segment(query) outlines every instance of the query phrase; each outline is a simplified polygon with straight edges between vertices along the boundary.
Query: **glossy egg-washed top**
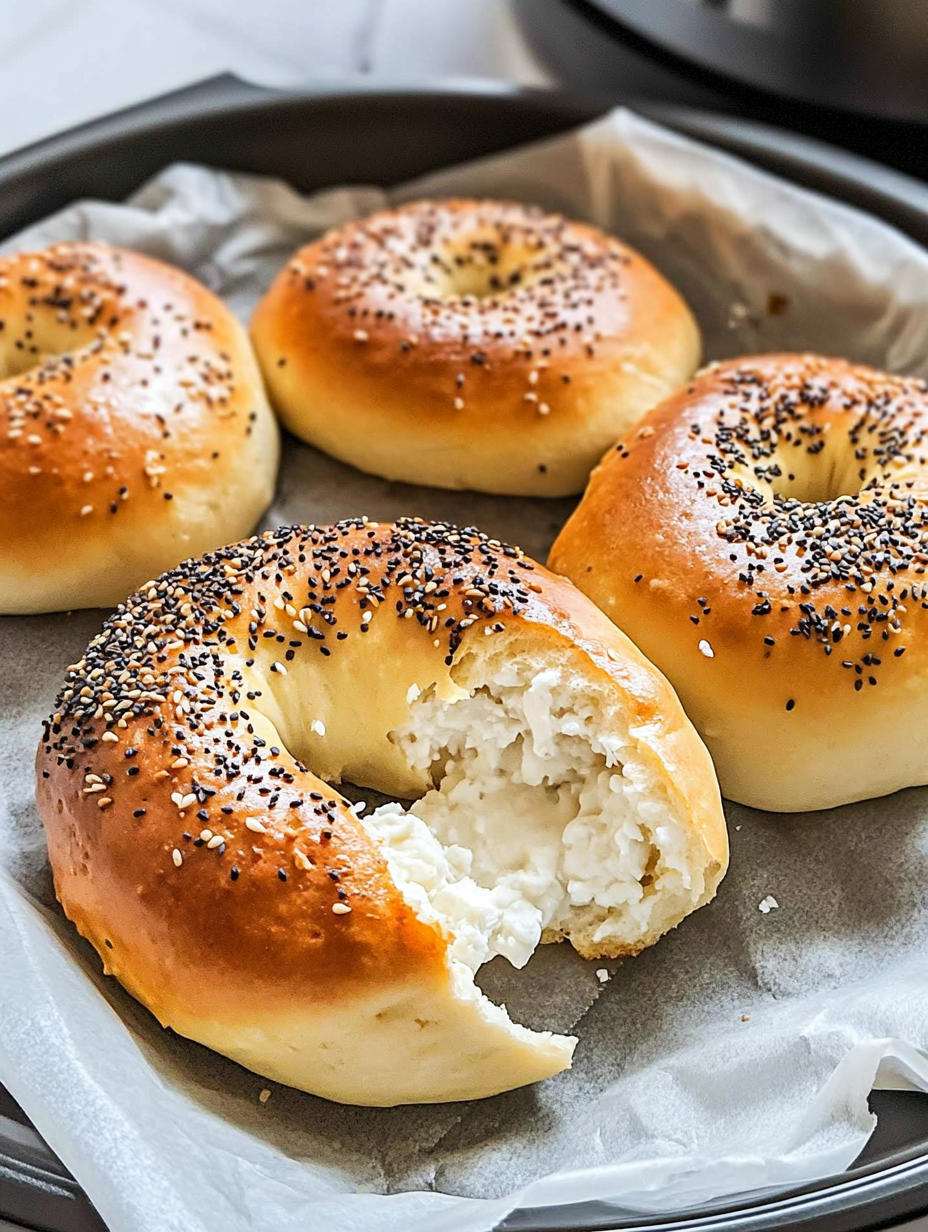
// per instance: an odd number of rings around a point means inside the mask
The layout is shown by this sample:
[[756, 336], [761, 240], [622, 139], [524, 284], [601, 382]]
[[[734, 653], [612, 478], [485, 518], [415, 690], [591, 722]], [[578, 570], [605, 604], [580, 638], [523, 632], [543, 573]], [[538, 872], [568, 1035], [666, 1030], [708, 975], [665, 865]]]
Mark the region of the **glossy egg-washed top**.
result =
[[[843, 721], [866, 724], [870, 707], [904, 705], [910, 681], [928, 657], [928, 385], [846, 362], [807, 355], [766, 355], [714, 364], [649, 415], [602, 460], [580, 505], [551, 550], [550, 566], [572, 577], [666, 673], [716, 756], [724, 791], [733, 780], [726, 753], [713, 744], [728, 722], [768, 713], [767, 737], [789, 761], [790, 722], [800, 721], [803, 742], [811, 738], [802, 717], [820, 723], [821, 753], [826, 755], [839, 703]], [[763, 727], [749, 735], [763, 745]], [[751, 791], [740, 781], [738, 799]]]
[[493, 491], [552, 495], [581, 489], [591, 466], [615, 434], [692, 372], [699, 358], [699, 333], [681, 297], [641, 255], [596, 227], [516, 203], [487, 200], [414, 201], [346, 224], [300, 250], [287, 264], [256, 311], [251, 329], [272, 397], [291, 430], [363, 469], [410, 482]]
[[327, 784], [348, 780], [407, 797], [422, 794], [431, 782], [388, 737], [408, 720], [412, 685], [449, 699], [462, 695], [452, 676], [453, 662], [526, 629], [546, 653], [574, 656], [612, 689], [676, 793], [676, 806], [720, 873], [726, 858], [725, 835], [708, 758], [663, 679], [574, 587], [526, 559], [520, 551], [471, 529], [409, 520], [383, 526], [360, 519], [332, 526], [285, 528], [183, 564], [122, 603], [69, 674], [38, 752], [38, 794], [59, 895], [71, 920], [93, 941], [111, 971], [166, 1021], [173, 1003], [215, 1017], [217, 1007], [288, 1004], [310, 983], [314, 999], [326, 999], [348, 982], [388, 982], [446, 968], [445, 942], [438, 930], [417, 920], [388, 876], [385, 862], [345, 799]]
[[[244, 330], [220, 300], [184, 272], [142, 255], [95, 243], [61, 243], [41, 252], [0, 258], [0, 571], [12, 593], [0, 595], [0, 610], [42, 610], [41, 593], [56, 590], [44, 577], [49, 559], [67, 550], [57, 569], [59, 606], [114, 603], [144, 578], [223, 539], [211, 536], [220, 517], [229, 539], [247, 532], [271, 494], [277, 453], [276, 433]], [[238, 503], [226, 499], [224, 515], [212, 505], [232, 489], [240, 491]], [[36, 589], [36, 604], [15, 591]]]

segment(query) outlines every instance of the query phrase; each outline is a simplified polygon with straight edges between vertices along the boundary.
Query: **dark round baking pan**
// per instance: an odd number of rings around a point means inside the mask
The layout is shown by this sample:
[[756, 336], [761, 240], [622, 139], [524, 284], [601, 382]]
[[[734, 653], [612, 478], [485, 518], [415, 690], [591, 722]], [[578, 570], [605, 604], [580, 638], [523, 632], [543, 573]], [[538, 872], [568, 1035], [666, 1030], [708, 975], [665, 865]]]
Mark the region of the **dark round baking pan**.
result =
[[[120, 200], [165, 165], [178, 159], [281, 176], [306, 192], [339, 182], [391, 183], [530, 140], [543, 138], [594, 118], [605, 110], [602, 100], [481, 83], [436, 89], [332, 88], [307, 92], [271, 92], [225, 76], [65, 133], [0, 160], [0, 236], [7, 235], [81, 196]], [[506, 1232], [602, 1232], [608, 1229], [663, 1232], [766, 1232], [785, 1228], [824, 1232], [856, 1232], [897, 1225], [928, 1214], [928, 1098], [912, 1093], [876, 1092], [870, 1099], [880, 1123], [864, 1154], [848, 1172], [798, 1190], [752, 1194], [669, 1215], [641, 1216], [593, 1203], [513, 1212], [499, 1227]], [[800, 184], [871, 210], [928, 246], [928, 186], [822, 143], [762, 124], [676, 104], [638, 102], [636, 109], [682, 132], [735, 153]], [[0, 1220], [51, 1232], [101, 1232], [102, 1223], [76, 1185], [0, 1087]]]

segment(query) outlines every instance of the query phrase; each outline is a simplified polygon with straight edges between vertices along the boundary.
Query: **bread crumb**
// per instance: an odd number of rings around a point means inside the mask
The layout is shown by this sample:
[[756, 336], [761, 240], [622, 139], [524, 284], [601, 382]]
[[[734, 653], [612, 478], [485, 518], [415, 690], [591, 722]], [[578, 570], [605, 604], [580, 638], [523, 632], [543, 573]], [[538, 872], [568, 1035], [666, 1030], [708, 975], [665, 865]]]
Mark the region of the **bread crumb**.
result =
[[744, 1023], [750, 1021], [750, 1016], [748, 1015], [743, 1014], [741, 1017], [741, 1021]]
[[608, 970], [605, 968], [601, 968], [596, 971], [596, 977], [602, 985], [609, 981], [610, 976]]
[[759, 903], [758, 908], [759, 911], [764, 914], [768, 914], [771, 910], [779, 908], [779, 904], [775, 898], [770, 894]]
[[271, 1090], [266, 1088], [260, 1092], [259, 1097], [259, 1101], [262, 1105], [267, 1103], [267, 1102], [271, 1096]]
[[750, 307], [744, 303], [739, 301], [734, 301], [729, 308], [727, 323], [728, 330], [736, 330], [745, 324], [751, 322], [752, 315]]

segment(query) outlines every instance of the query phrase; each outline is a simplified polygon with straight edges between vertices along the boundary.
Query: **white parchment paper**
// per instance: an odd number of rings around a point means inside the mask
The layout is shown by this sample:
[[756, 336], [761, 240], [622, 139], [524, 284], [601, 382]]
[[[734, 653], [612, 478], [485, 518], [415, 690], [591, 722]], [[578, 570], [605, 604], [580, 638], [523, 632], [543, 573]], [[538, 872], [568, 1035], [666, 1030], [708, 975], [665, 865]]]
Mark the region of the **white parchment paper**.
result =
[[[0, 620], [0, 1076], [87, 1190], [114, 1232], [485, 1232], [515, 1207], [603, 1198], [626, 1210], [668, 1210], [747, 1189], [798, 1183], [847, 1168], [874, 1129], [866, 1098], [874, 1083], [928, 1089], [928, 790], [813, 815], [771, 816], [730, 805], [733, 865], [716, 901], [639, 958], [622, 963], [584, 963], [565, 947], [544, 947], [519, 974], [498, 959], [480, 974], [484, 987], [522, 1022], [580, 1034], [574, 1069], [544, 1084], [476, 1103], [386, 1110], [344, 1108], [270, 1083], [166, 1031], [114, 983], [63, 919], [54, 901], [32, 790], [33, 749], [64, 672], [100, 625], [102, 612]], [[82, 202], [4, 245], [6, 252], [71, 237], [95, 237], [138, 248], [182, 265], [221, 293], [243, 318], [292, 249], [321, 230], [391, 199], [455, 192], [507, 195], [591, 219], [638, 246], [680, 287], [700, 318], [709, 358], [779, 347], [840, 353], [902, 372], [928, 375], [928, 254], [888, 227], [619, 111], [572, 135], [438, 175], [385, 196], [377, 187], [336, 188], [305, 201], [280, 182], [186, 166], [171, 167], [124, 205]], [[543, 557], [572, 502], [513, 500], [406, 487], [371, 479], [288, 440], [277, 497], [267, 523], [418, 514], [475, 523]]]

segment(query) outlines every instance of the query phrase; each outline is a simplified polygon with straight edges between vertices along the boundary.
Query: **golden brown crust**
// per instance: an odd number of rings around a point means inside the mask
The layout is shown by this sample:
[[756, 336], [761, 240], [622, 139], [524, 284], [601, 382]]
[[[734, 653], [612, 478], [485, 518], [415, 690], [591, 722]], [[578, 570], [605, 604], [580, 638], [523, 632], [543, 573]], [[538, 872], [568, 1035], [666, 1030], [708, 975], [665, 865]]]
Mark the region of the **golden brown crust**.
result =
[[699, 359], [699, 332], [677, 292], [638, 254], [594, 227], [512, 203], [456, 199], [410, 203], [346, 225], [300, 250], [278, 277], [254, 314], [252, 334], [273, 401], [290, 430], [343, 460], [392, 479], [438, 486], [527, 495], [562, 495], [581, 490], [592, 465], [615, 437], [692, 373]]
[[387, 735], [408, 716], [410, 682], [453, 695], [452, 667], [459, 657], [498, 642], [502, 653], [525, 631], [595, 680], [612, 682], [632, 736], [650, 758], [691, 830], [696, 863], [706, 870], [706, 899], [713, 894], [727, 863], [727, 839], [711, 762], [666, 682], [574, 586], [477, 531], [411, 520], [384, 526], [357, 520], [323, 528], [284, 528], [180, 566], [120, 606], [70, 674], [37, 754], [37, 801], [46, 828], [57, 893], [67, 913], [121, 981], [165, 1023], [197, 1035], [196, 1023], [233, 1024], [414, 983], [433, 986], [447, 975], [446, 938], [412, 914], [389, 877], [385, 863], [343, 798], [307, 767], [411, 796], [429, 783], [394, 751]]
[[[149, 737], [147, 718], [129, 723], [110, 756], [89, 752], [84, 763], [114, 777], [105, 794], [82, 795], [81, 775], [56, 767], [39, 787], [44, 817], [55, 816], [47, 830], [57, 893], [70, 919], [98, 951], [106, 967], [158, 1016], [163, 1025], [174, 1025], [176, 1015], [207, 1021], [247, 1018], [292, 1007], [297, 988], [317, 1002], [336, 998], [358, 980], [369, 988], [444, 966], [445, 944], [437, 930], [418, 922], [389, 878], [385, 864], [338, 793], [296, 765], [286, 751], [268, 761], [293, 777], [280, 804], [271, 810], [257, 785], [203, 778], [201, 769], [156, 777], [175, 762], [173, 737], [165, 726]], [[209, 763], [209, 739], [192, 739], [188, 731], [183, 744], [195, 768]], [[179, 810], [171, 796], [194, 788], [194, 778], [216, 795], [201, 794], [188, 809]], [[126, 783], [125, 747], [139, 749], [131, 764], [139, 767], [138, 785]], [[225, 845], [212, 851], [198, 837], [207, 827], [223, 837]], [[244, 818], [274, 818], [265, 834], [246, 829]], [[333, 915], [333, 905], [349, 902], [351, 914]], [[173, 851], [180, 851], [183, 864], [174, 865]], [[100, 799], [114, 800], [101, 811]]]
[[0, 261], [0, 611], [15, 613], [115, 603], [134, 587], [185, 557], [249, 531], [272, 496], [277, 460], [277, 435], [248, 341], [236, 319], [212, 293], [181, 271], [141, 255], [98, 244], [73, 243]]
[[891, 377], [864, 366], [808, 355], [764, 355], [714, 365], [657, 409], [602, 460], [580, 505], [553, 547], [549, 563], [588, 593], [668, 677], [715, 758], [724, 794], [742, 802], [780, 811], [827, 807], [928, 780], [921, 682], [928, 668], [928, 505], [928, 390], [924, 382]]

